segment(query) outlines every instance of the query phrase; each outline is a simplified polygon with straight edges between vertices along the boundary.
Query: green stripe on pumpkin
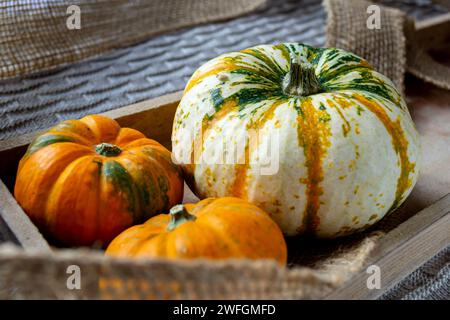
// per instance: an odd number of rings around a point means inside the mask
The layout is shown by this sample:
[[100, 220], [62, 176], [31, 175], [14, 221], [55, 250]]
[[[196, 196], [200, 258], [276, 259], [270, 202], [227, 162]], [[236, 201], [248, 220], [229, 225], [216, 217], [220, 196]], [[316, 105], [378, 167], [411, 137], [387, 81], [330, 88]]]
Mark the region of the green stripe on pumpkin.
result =
[[[273, 89], [263, 88], [244, 88], [229, 96], [225, 98], [222, 95], [220, 88], [216, 88], [211, 91], [211, 98], [216, 112], [220, 111], [220, 110], [225, 103], [229, 101], [235, 101], [237, 109], [242, 112], [247, 105], [256, 103], [273, 98], [279, 98], [285, 96], [280, 87], [274, 87]], [[209, 118], [210, 118], [214, 115], [210, 115]]]
[[[169, 210], [169, 199], [168, 194], [170, 187], [170, 183], [167, 176], [165, 174], [165, 169], [161, 168], [160, 170], [155, 170], [156, 175], [147, 175], [143, 177], [143, 188], [145, 188], [150, 196], [149, 199], [150, 200], [148, 204], [152, 207], [152, 212], [163, 212]], [[170, 158], [171, 157], [167, 157], [161, 153], [155, 151], [153, 148], [149, 147], [147, 148], [143, 148], [141, 151], [151, 159], [153, 159], [158, 165], [164, 161], [168, 163], [178, 173], [179, 177], [183, 177], [180, 168], [173, 164]], [[156, 203], [155, 199], [159, 199]]]
[[315, 48], [305, 44], [299, 44], [301, 45], [305, 48], [307, 49], [306, 52], [306, 57], [307, 61], [314, 65], [315, 64], [317, 64], [322, 56], [323, 53], [326, 52], [327, 49], [323, 48]]
[[169, 181], [168, 181], [166, 176], [160, 175], [162, 176], [158, 176], [158, 184], [159, 188], [163, 202], [163, 207], [168, 210], [169, 203], [169, 199], [167, 193], [169, 190]]
[[267, 69], [277, 74], [279, 76], [281, 76], [285, 74], [285, 70], [283, 70], [279, 64], [273, 59], [267, 55], [264, 51], [256, 49], [247, 49], [240, 52], [254, 57], [259, 60], [264, 64], [259, 67]]
[[27, 156], [31, 155], [37, 151], [47, 146], [55, 143], [70, 142], [74, 142], [74, 139], [70, 137], [62, 135], [46, 134], [37, 137], [29, 146], [26, 152]]
[[230, 81], [230, 86], [235, 86], [245, 84], [255, 84], [269, 86], [273, 86], [278, 85], [279, 81], [275, 82], [274, 81], [263, 76], [264, 75], [254, 73], [247, 70], [242, 69], [238, 69], [230, 72], [233, 76], [233, 74], [243, 75], [245, 76], [244, 80], [236, 81]]
[[290, 51], [288, 47], [284, 44], [277, 44], [279, 45], [275, 45], [274, 48], [280, 51], [281, 51], [283, 58], [287, 61], [291, 60], [290, 59]]
[[347, 65], [343, 67], [340, 67], [339, 69], [322, 72], [320, 72], [319, 79], [320, 82], [326, 84], [327, 81], [336, 82], [339, 78], [343, 77], [349, 73], [355, 71], [364, 71], [369, 70], [368, 67], [363, 66], [359, 65]]
[[113, 160], [110, 160], [103, 163], [102, 170], [102, 175], [106, 177], [106, 179], [112, 183], [114, 190], [117, 194], [123, 194], [127, 201], [129, 213], [132, 215], [134, 222], [140, 221], [142, 216], [141, 208], [136, 198], [137, 187], [128, 171], [119, 163]]

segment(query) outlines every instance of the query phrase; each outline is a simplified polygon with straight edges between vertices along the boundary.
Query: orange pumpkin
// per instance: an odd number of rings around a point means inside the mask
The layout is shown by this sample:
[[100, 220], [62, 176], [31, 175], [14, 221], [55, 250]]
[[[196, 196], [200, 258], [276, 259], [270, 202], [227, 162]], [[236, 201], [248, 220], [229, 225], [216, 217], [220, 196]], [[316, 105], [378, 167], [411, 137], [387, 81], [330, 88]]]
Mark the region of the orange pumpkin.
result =
[[179, 169], [171, 162], [171, 153], [156, 141], [147, 138], [141, 133], [131, 128], [121, 128], [117, 122], [104, 116], [91, 115], [78, 120], [66, 120], [34, 139], [20, 162], [14, 191], [15, 197], [26, 213], [47, 236], [68, 245], [90, 245], [94, 244], [106, 245], [123, 230], [136, 223], [141, 223], [156, 214], [167, 210], [182, 200], [183, 190], [183, 182]]
[[278, 227], [265, 212], [256, 206], [236, 197], [225, 197], [223, 198], [207, 198], [195, 204], [178, 205], [172, 208], [169, 215], [163, 214], [153, 217], [143, 224], [134, 226], [124, 231], [112, 241], [106, 251], [107, 255], [123, 257], [161, 257], [173, 259], [192, 259], [196, 258], [219, 259], [237, 258], [260, 259], [273, 259], [282, 265], [286, 264], [287, 254], [286, 244], [281, 231]]

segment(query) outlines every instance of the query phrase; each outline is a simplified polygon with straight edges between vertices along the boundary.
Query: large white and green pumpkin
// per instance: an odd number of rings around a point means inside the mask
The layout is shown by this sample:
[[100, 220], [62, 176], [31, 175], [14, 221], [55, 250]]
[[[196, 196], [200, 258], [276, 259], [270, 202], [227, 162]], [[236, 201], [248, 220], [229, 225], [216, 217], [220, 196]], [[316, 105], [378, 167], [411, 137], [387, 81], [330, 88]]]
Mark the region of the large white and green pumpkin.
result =
[[199, 197], [237, 196], [248, 200], [266, 210], [287, 235], [307, 233], [321, 237], [333, 237], [345, 235], [368, 227], [399, 206], [410, 193], [417, 179], [420, 153], [419, 137], [404, 101], [392, 82], [374, 69], [364, 60], [353, 54], [335, 48], [314, 48], [303, 44], [288, 43], [277, 45], [263, 45], [222, 55], [205, 63], [194, 73], [187, 85], [175, 116], [172, 137], [174, 157], [183, 164], [189, 185]]

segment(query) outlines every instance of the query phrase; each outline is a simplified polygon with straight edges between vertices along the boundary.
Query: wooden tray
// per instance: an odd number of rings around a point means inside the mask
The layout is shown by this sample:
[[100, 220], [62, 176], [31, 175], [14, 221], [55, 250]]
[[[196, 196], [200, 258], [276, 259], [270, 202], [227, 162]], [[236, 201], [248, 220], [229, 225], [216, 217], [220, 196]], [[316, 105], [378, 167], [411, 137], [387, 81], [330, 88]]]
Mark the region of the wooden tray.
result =
[[[436, 254], [450, 244], [450, 169], [450, 92], [438, 89], [413, 78], [407, 78], [406, 87], [407, 103], [422, 139], [423, 149], [423, 164], [419, 181], [408, 199], [395, 213], [399, 223], [382, 237], [366, 263], [367, 266], [375, 264], [381, 268], [381, 290], [369, 290], [366, 285], [368, 275], [366, 268], [328, 296], [329, 299], [344, 298], [375, 298], [379, 296]], [[32, 133], [8, 140], [0, 141], [0, 217], [0, 232], [4, 237], [28, 249], [51, 250], [49, 245], [17, 203], [11, 193], [13, 189], [18, 162], [25, 152], [28, 144], [37, 133]], [[178, 92], [103, 113], [107, 116], [116, 119], [121, 126], [134, 128], [155, 139], [170, 149], [172, 124], [174, 114], [182, 93]], [[441, 24], [443, 19], [427, 22], [422, 25], [423, 30], [436, 30], [437, 23]], [[185, 190], [184, 203], [198, 200], [186, 186]], [[448, 15], [444, 20], [449, 22]]]

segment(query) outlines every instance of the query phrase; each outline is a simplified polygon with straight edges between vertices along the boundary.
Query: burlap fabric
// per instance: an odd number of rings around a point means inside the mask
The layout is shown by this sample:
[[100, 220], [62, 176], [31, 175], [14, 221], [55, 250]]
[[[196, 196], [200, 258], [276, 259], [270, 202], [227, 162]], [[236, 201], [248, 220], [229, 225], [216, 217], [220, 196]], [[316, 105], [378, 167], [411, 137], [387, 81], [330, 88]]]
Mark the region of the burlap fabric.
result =
[[[230, 299], [272, 298], [276, 299], [321, 298], [347, 280], [356, 272], [360, 270], [382, 232], [364, 234], [332, 243], [318, 243], [311, 241], [294, 239], [290, 240], [290, 268], [281, 268], [269, 262], [245, 262], [233, 261], [217, 263], [202, 261], [192, 263], [160, 261], [134, 261], [105, 258], [100, 253], [76, 250], [56, 250], [52, 253], [38, 252], [25, 252], [15, 248], [5, 247], [0, 250], [0, 298], [58, 298], [62, 299], [79, 298], [168, 298], [193, 299], [197, 298]], [[82, 290], [69, 290], [66, 285], [68, 277], [66, 270], [69, 265], [78, 265], [81, 271]], [[398, 212], [378, 226], [384, 230], [390, 230], [412, 213]], [[104, 290], [99, 291], [99, 279], [107, 280]], [[379, 68], [377, 61], [371, 62]]]
[[[327, 34], [327, 46], [345, 49], [365, 58], [380, 72], [388, 77], [394, 82], [402, 93], [404, 89], [404, 77], [406, 70], [424, 80], [444, 89], [450, 89], [450, 68], [436, 61], [430, 54], [427, 41], [417, 42], [414, 21], [407, 17], [405, 13], [397, 9], [380, 6], [380, 28], [368, 28], [368, 7], [375, 3], [362, 0], [324, 0], [324, 5], [328, 13]], [[450, 7], [450, 0], [438, 0], [439, 4]]]
[[[418, 42], [414, 40], [414, 22], [410, 20], [406, 20], [405, 25], [405, 33], [407, 37], [408, 48], [407, 53], [407, 71], [421, 79], [444, 89], [450, 90], [450, 67], [441, 63], [434, 59], [430, 53], [432, 42]], [[450, 8], [450, 0], [441, 0], [442, 3], [447, 1], [448, 8]]]
[[[0, 79], [24, 75], [50, 69], [138, 42], [156, 34], [192, 25], [234, 17], [263, 6], [267, 0], [202, 0], [130, 1], [120, 0], [108, 1], [104, 0], [90, 1], [84, 0], [68, 1], [50, 0], [26, 1], [22, 0], [14, 1], [5, 0], [0, 3]], [[425, 43], [419, 44], [415, 41], [413, 22], [408, 20], [405, 14], [399, 10], [384, 8], [381, 12], [382, 29], [367, 29], [367, 7], [372, 3], [360, 0], [324, 0], [330, 18], [327, 29], [327, 45], [346, 49], [366, 58], [381, 72], [391, 78], [402, 91], [404, 73], [406, 69], [415, 75], [442, 88], [450, 89], [450, 69], [436, 62], [429, 54]], [[80, 10], [80, 29], [68, 29], [67, 22], [73, 12], [68, 10], [69, 6], [77, 6]], [[450, 0], [434, 0], [440, 4], [450, 8]]]
[[[33, 1], [17, 0], [2, 0], [0, 4], [0, 79], [51, 69], [57, 66], [74, 62], [78, 60], [141, 41], [153, 35], [187, 26], [234, 17], [255, 9], [265, 4], [266, 0], [170, 0], [158, 1], [138, 0], [134, 1], [122, 0], [99, 0], [95, 1], [81, 0], [37, 0]], [[70, 18], [74, 12], [67, 8], [76, 5], [80, 10], [80, 29], [73, 28], [74, 23]], [[70, 28], [66, 25], [69, 18]]]
[[[361, 268], [365, 259], [374, 247], [378, 232], [372, 235], [356, 242], [351, 245], [351, 251], [347, 248], [336, 248], [333, 254], [315, 263], [314, 267], [302, 267], [282, 268], [270, 261], [258, 261], [254, 262], [241, 260], [219, 262], [203, 261], [181, 262], [183, 261], [113, 259], [96, 252], [83, 250], [56, 250], [52, 253], [44, 252], [27, 252], [8, 245], [0, 246], [0, 299], [178, 299], [285, 299], [318, 298], [322, 297], [340, 285]], [[80, 267], [81, 289], [70, 290], [67, 285], [70, 275], [66, 272], [71, 264]]]

